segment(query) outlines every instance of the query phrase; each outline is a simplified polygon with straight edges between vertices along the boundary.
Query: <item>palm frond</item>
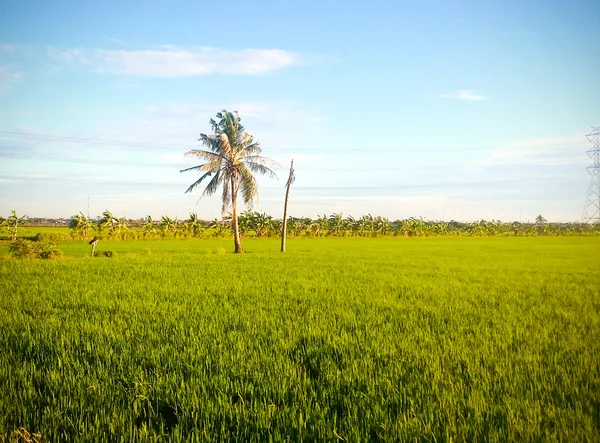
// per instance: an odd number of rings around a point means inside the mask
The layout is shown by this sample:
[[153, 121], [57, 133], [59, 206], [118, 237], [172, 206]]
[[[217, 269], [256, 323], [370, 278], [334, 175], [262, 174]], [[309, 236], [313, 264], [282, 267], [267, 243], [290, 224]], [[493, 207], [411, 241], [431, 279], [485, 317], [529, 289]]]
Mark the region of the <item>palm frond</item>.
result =
[[203, 175], [196, 181], [191, 185], [189, 186], [185, 192], [185, 193], [189, 193], [193, 191], [204, 179], [211, 176], [212, 174], [212, 172], [208, 172]]
[[186, 157], [196, 157], [200, 158], [204, 160], [213, 161], [223, 158], [223, 157], [220, 153], [216, 152], [210, 152], [210, 151], [194, 149], [187, 152], [185, 154]]
[[237, 112], [230, 112], [223, 110], [216, 114], [216, 118], [210, 120], [213, 132], [209, 135], [201, 133], [199, 140], [205, 149], [191, 150], [186, 155], [200, 158], [207, 161], [206, 163], [181, 170], [183, 172], [194, 170], [204, 174], [185, 191], [190, 192], [208, 177], [212, 177], [201, 196], [214, 194], [222, 186], [222, 194], [223, 212], [230, 205], [239, 193], [246, 204], [252, 204], [253, 200], [258, 197], [258, 189], [255, 174], [265, 175], [271, 177], [276, 177], [273, 168], [280, 167], [277, 163], [260, 155], [261, 151], [260, 143], [254, 140], [253, 136], [246, 131]]
[[180, 173], [187, 172], [193, 170], [201, 170], [202, 166], [205, 166], [203, 165], [197, 165], [192, 167], [180, 170]]
[[208, 149], [212, 152], [218, 154], [220, 153], [220, 138], [218, 133], [212, 135], [200, 134], [200, 138], [199, 141]]
[[239, 188], [242, 194], [243, 199], [246, 204], [252, 204], [253, 200], [258, 197], [258, 190], [256, 180], [248, 168], [242, 163], [239, 168]]
[[258, 155], [250, 155], [250, 156], [245, 157], [244, 162], [248, 163], [248, 162], [260, 164], [267, 167], [271, 169], [280, 168], [281, 168], [281, 165], [277, 162], [271, 159]]
[[244, 143], [244, 150], [247, 154], [246, 153], [247, 156], [252, 155], [259, 155], [262, 151], [261, 147], [259, 142], [255, 142], [252, 136], [248, 134], [250, 138], [246, 138], [243, 143]]
[[201, 197], [206, 195], [209, 196], [214, 194], [218, 188], [223, 178], [223, 175], [222, 170], [218, 170], [220, 171], [217, 171], [215, 176], [210, 181], [205, 189], [202, 194]]
[[268, 167], [262, 164], [254, 162], [246, 161], [245, 164], [248, 169], [253, 172], [268, 176], [270, 178], [277, 178], [277, 174]]
[[229, 206], [232, 204], [232, 196], [233, 192], [235, 192], [232, 188], [231, 179], [230, 177], [226, 177], [228, 178], [224, 180], [222, 198], [222, 214], [224, 214]]
[[231, 157], [233, 153], [232, 144], [231, 146], [229, 135], [223, 132], [219, 134], [220, 144], [219, 149], [223, 156], [227, 158]]

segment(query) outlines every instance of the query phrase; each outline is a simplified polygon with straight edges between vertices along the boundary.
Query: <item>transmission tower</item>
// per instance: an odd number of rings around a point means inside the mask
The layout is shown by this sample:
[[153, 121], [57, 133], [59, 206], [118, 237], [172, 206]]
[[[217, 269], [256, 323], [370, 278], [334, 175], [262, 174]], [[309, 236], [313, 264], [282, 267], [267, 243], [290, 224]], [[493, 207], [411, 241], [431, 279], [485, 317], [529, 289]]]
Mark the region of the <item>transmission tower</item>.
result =
[[592, 127], [592, 131], [586, 136], [593, 145], [593, 148], [587, 152], [594, 163], [590, 166], [586, 168], [590, 174], [590, 183], [586, 201], [584, 207], [582, 219], [584, 223], [591, 223], [600, 222], [600, 126]]

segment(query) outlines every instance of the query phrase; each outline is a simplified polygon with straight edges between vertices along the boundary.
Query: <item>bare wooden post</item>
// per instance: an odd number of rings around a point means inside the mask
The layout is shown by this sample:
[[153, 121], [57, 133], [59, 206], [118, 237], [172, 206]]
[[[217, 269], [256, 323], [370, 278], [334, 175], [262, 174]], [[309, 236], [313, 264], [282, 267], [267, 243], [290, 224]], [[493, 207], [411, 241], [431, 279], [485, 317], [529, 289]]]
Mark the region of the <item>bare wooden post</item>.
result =
[[291, 162], [289, 177], [286, 186], [286, 192], [284, 205], [284, 209], [282, 229], [282, 233], [281, 252], [285, 252], [286, 248], [287, 221], [287, 207], [289, 195], [290, 190], [291, 186], [295, 179], [293, 165], [293, 158]]
[[96, 246], [99, 240], [99, 238], [95, 236], [89, 243], [92, 246], [91, 253], [92, 258], [94, 255], [95, 246]]

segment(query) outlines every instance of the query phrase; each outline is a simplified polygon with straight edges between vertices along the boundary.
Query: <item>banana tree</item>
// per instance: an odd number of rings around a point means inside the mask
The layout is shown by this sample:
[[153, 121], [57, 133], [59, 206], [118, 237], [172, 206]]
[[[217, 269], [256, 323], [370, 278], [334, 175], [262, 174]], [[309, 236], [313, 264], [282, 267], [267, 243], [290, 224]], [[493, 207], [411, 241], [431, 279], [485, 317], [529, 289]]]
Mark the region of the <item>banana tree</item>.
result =
[[283, 220], [273, 219], [271, 221], [271, 225], [270, 230], [268, 234], [270, 236], [272, 235], [277, 236], [281, 235], [283, 226]]
[[215, 218], [208, 227], [212, 230], [213, 230], [213, 236], [216, 237], [223, 237], [225, 234], [227, 230], [231, 225], [232, 219], [226, 220], [228, 219], [223, 219], [219, 220], [218, 218]]
[[81, 212], [73, 216], [72, 216], [69, 222], [69, 228], [71, 229], [78, 235], [85, 238], [88, 237], [89, 231], [93, 228], [93, 223]]
[[254, 216], [253, 211], [247, 210], [239, 215], [238, 219], [238, 223], [241, 237], [243, 235], [248, 235], [250, 231], [255, 231]]
[[301, 228], [304, 233], [305, 236], [310, 237], [314, 236], [315, 234], [315, 228], [316, 224], [314, 220], [308, 217], [306, 217], [302, 219], [302, 228]]
[[375, 230], [375, 223], [374, 218], [371, 214], [367, 214], [362, 216], [359, 220], [359, 231], [361, 236], [374, 236]]
[[168, 216], [162, 216], [161, 221], [159, 225], [161, 234], [161, 236], [166, 237], [173, 236], [177, 228], [178, 224], [177, 217], [173, 219]]
[[253, 216], [257, 237], [268, 236], [272, 232], [274, 227], [273, 222], [273, 218], [265, 213], [254, 212]]
[[204, 229], [201, 221], [198, 217], [196, 213], [190, 213], [189, 218], [185, 222], [185, 226], [187, 231], [191, 233], [195, 237], [199, 237], [202, 233]]
[[354, 236], [357, 235], [358, 231], [358, 225], [357, 221], [354, 217], [350, 216], [347, 216], [344, 220], [344, 230], [349, 232], [350, 236]]
[[148, 237], [152, 236], [157, 233], [156, 229], [156, 225], [149, 214], [145, 219], [143, 219], [141, 226], [143, 234], [143, 237]]
[[115, 222], [113, 225], [113, 233], [117, 235], [120, 235], [122, 231], [128, 231], [129, 229], [127, 225], [127, 219], [124, 217], [119, 217], [121, 218], [116, 218]]
[[27, 217], [26, 215], [19, 217], [16, 211], [12, 209], [10, 217], [9, 215], [5, 221], [5, 223], [8, 230], [11, 240], [16, 240], [19, 228], [27, 223]]
[[108, 235], [110, 236], [119, 235], [124, 230], [128, 230], [126, 217], [119, 218], [113, 215], [109, 210], [105, 210], [102, 217], [99, 222], [102, 228], [109, 228]]
[[374, 220], [374, 228], [375, 226], [374, 232], [383, 236], [387, 235], [391, 225], [389, 219], [385, 217], [377, 216]]
[[344, 225], [344, 220], [343, 215], [340, 211], [340, 213], [336, 213], [332, 214], [329, 218], [327, 227], [330, 234], [334, 236], [339, 236], [345, 232]]
[[314, 223], [313, 228], [313, 232], [316, 237], [320, 237], [321, 236], [326, 235], [329, 225], [329, 220], [326, 214], [322, 215], [324, 216], [318, 216]]
[[288, 231], [288, 235], [294, 237], [298, 236], [301, 231], [302, 231], [303, 225], [303, 219], [294, 217], [290, 217], [288, 221], [288, 225], [287, 227]]

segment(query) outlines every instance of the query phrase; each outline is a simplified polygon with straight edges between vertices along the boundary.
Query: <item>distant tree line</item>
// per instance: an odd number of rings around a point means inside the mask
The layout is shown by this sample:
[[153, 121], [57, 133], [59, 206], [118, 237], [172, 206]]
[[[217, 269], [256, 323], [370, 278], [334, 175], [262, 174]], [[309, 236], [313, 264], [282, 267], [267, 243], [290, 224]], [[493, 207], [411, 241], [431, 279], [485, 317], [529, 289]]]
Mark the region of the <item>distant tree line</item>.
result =
[[[593, 224], [575, 223], [548, 223], [540, 214], [533, 223], [490, 221], [482, 220], [473, 222], [445, 221], [431, 221], [412, 217], [407, 219], [391, 220], [385, 217], [368, 214], [357, 218], [350, 216], [344, 217], [342, 213], [336, 213], [329, 215], [325, 214], [314, 219], [306, 217], [288, 217], [288, 236], [293, 237], [318, 238], [323, 237], [379, 237], [390, 236], [413, 237], [448, 236], [517, 236], [600, 235], [600, 223]], [[202, 220], [192, 213], [184, 221], [164, 215], [158, 220], [153, 220], [150, 215], [143, 219], [129, 222], [124, 218], [115, 217], [110, 211], [104, 211], [103, 217], [93, 222], [80, 213], [72, 217], [69, 223], [73, 237], [85, 238], [94, 235], [106, 238], [126, 239], [177, 238], [231, 238], [233, 234], [232, 219], [230, 215], [220, 219]], [[238, 216], [240, 236], [263, 238], [281, 236], [282, 220], [274, 218], [264, 212], [252, 211], [245, 211]]]
[[[600, 235], [600, 223], [587, 224], [574, 222], [566, 223], [549, 222], [539, 214], [533, 223], [491, 221], [481, 220], [473, 222], [445, 221], [434, 221], [411, 217], [407, 219], [391, 220], [385, 217], [368, 214], [357, 218], [350, 216], [344, 217], [342, 213], [335, 213], [330, 215], [325, 214], [316, 218], [302, 217], [288, 217], [288, 236], [293, 238], [348, 237], [385, 237], [389, 236], [410, 237], [454, 236], [577, 236]], [[54, 241], [65, 241], [73, 239], [86, 239], [96, 236], [107, 239], [121, 239], [228, 238], [233, 236], [232, 218], [230, 214], [221, 219], [203, 220], [193, 213], [183, 220], [165, 215], [156, 221], [150, 216], [140, 219], [128, 219], [116, 216], [107, 209], [102, 216], [92, 220], [80, 212], [65, 221], [70, 230], [69, 234], [37, 234], [42, 237], [50, 237]], [[262, 212], [248, 210], [238, 215], [240, 236], [260, 238], [280, 237], [282, 228], [282, 221]], [[32, 222], [45, 219], [29, 219], [13, 211], [7, 218], [0, 217], [0, 232], [5, 231], [9, 240], [15, 240], [21, 227], [48, 226], [48, 223], [36, 223]]]

